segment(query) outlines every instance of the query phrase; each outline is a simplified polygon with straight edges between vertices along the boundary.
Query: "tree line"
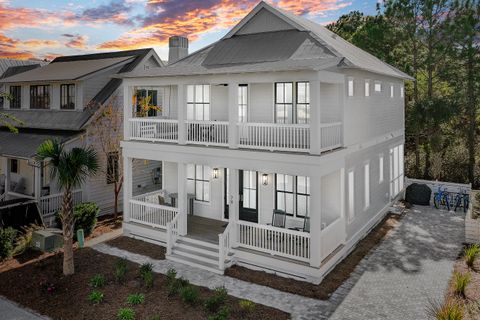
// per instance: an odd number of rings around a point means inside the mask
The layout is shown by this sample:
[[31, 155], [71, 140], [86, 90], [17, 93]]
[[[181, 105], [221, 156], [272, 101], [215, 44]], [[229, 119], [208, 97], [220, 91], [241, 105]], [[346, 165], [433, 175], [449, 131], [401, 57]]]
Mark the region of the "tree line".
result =
[[478, 142], [480, 118], [478, 114], [480, 81], [480, 0], [389, 0], [377, 5], [375, 15], [366, 15], [356, 10], [340, 17], [336, 22], [329, 24], [328, 28], [348, 41], [412, 76], [416, 80], [407, 82], [405, 86], [405, 169], [407, 177], [430, 179], [466, 183], [471, 183], [476, 187], [480, 186], [480, 174]]

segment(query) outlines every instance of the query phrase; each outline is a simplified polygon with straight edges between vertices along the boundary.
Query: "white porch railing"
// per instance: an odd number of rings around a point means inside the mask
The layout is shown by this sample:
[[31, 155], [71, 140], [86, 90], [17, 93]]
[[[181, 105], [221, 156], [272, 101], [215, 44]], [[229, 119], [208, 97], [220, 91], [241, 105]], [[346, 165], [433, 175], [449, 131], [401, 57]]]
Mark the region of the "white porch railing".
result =
[[[58, 212], [61, 208], [63, 199], [63, 193], [51, 194], [53, 195], [44, 196], [40, 198], [39, 205], [43, 219], [53, 215]], [[76, 190], [72, 192], [72, 201], [74, 206], [82, 202], [82, 190]]]
[[238, 245], [246, 248], [293, 259], [307, 262], [310, 258], [310, 235], [309, 233], [286, 229], [243, 221], [238, 221], [237, 223]]
[[149, 226], [156, 228], [166, 229], [168, 223], [172, 221], [176, 217], [178, 213], [178, 209], [173, 207], [151, 203], [142, 201], [134, 200], [130, 200], [130, 221]]
[[132, 200], [136, 200], [138, 201], [150, 203], [155, 204], [159, 204], [159, 196], [162, 196], [164, 191], [160, 190], [156, 190], [146, 193], [145, 193], [132, 197]]
[[194, 144], [209, 145], [228, 146], [228, 130], [229, 122], [221, 121], [190, 121], [186, 121], [187, 129], [187, 143]]
[[231, 233], [232, 225], [230, 222], [226, 227], [223, 233], [218, 235], [219, 239], [219, 269], [221, 270], [225, 270], [225, 262], [232, 247], [231, 238]]
[[130, 124], [130, 139], [149, 141], [156, 142], [154, 141], [163, 142], [178, 142], [178, 121], [171, 119], [164, 119], [150, 118], [147, 117], [143, 118], [133, 118], [129, 120]]
[[310, 147], [310, 126], [306, 124], [289, 124], [267, 123], [239, 123], [239, 146], [254, 149], [278, 150], [293, 151], [309, 151]]
[[174, 245], [178, 239], [179, 232], [178, 231], [179, 219], [180, 215], [177, 214], [172, 220], [172, 221], [168, 222], [166, 226], [166, 234], [167, 236], [166, 240], [167, 248], [166, 252], [167, 256], [172, 254], [172, 250]]
[[321, 151], [325, 151], [334, 149], [342, 146], [343, 142], [342, 135], [342, 123], [340, 122], [321, 124]]
[[321, 256], [322, 260], [332, 253], [337, 247], [345, 242], [345, 221], [343, 218], [339, 218], [333, 222], [324, 229], [322, 230], [321, 235]]

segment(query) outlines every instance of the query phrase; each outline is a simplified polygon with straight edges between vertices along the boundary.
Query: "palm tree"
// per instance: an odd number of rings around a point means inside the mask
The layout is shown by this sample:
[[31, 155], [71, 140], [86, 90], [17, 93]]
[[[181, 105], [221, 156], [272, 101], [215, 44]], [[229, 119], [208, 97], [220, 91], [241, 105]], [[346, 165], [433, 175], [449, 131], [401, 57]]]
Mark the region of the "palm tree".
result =
[[95, 174], [99, 166], [96, 153], [91, 147], [87, 148], [73, 148], [69, 151], [65, 150], [62, 144], [58, 141], [50, 140], [46, 140], [37, 148], [37, 160], [42, 161], [47, 160], [51, 166], [51, 173], [52, 179], [57, 179], [59, 187], [63, 190], [63, 197], [61, 209], [59, 215], [62, 225], [64, 244], [64, 252], [63, 271], [64, 275], [70, 275], [74, 273], [73, 247], [74, 225], [74, 218], [72, 202], [72, 191], [75, 187], [79, 187], [86, 179], [89, 176]]

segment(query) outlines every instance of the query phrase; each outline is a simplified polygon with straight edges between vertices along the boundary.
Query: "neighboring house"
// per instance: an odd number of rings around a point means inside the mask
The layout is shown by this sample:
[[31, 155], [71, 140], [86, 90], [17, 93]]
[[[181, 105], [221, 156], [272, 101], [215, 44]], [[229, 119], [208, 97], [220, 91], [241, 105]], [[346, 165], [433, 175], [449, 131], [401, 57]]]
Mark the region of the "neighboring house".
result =
[[[43, 163], [36, 163], [35, 156], [38, 146], [47, 139], [56, 139], [62, 141], [67, 149], [77, 146], [92, 146], [97, 150], [102, 166], [106, 165], [107, 157], [100, 149], [100, 145], [91, 135], [91, 123], [101, 105], [113, 103], [118, 112], [123, 112], [121, 105], [123, 100], [120, 80], [111, 77], [127, 72], [136, 72], [164, 66], [153, 49], [142, 49], [138, 50], [60, 57], [42, 67], [17, 74], [13, 74], [0, 80], [12, 98], [6, 101], [2, 113], [22, 121], [18, 135], [0, 127], [0, 195], [3, 199], [22, 198], [36, 199], [45, 218], [52, 217], [61, 204], [61, 192], [54, 181], [51, 181], [49, 168]], [[104, 175], [99, 174], [88, 179], [82, 187], [74, 192], [74, 201], [93, 201], [99, 205], [103, 213], [111, 213], [113, 206], [113, 185]], [[112, 170], [121, 170], [118, 166], [118, 155], [111, 154], [109, 164]], [[138, 170], [152, 172], [153, 168], [147, 170], [144, 162], [138, 162]], [[152, 185], [150, 176], [146, 178], [142, 186]]]
[[[124, 234], [167, 246], [167, 258], [221, 273], [228, 265], [236, 264], [317, 283], [382, 219], [403, 188], [404, 100], [404, 80], [411, 80], [409, 76], [349, 43], [320, 25], [261, 2], [222, 39], [163, 68], [123, 73], [125, 140], [122, 144], [124, 161]], [[162, 188], [156, 191], [135, 196], [133, 163], [139, 159], [162, 162]], [[132, 101], [139, 89], [151, 92], [164, 102], [162, 112], [148, 117], [134, 117]], [[178, 37], [177, 42], [187, 46], [186, 39]]]

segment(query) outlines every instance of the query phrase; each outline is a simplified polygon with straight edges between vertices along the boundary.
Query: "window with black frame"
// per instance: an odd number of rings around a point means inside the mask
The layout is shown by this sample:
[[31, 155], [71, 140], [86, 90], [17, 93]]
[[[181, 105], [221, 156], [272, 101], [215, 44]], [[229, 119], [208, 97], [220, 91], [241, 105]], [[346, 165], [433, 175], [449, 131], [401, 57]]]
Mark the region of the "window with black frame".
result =
[[50, 86], [48, 85], [32, 85], [34, 86], [30, 86], [30, 109], [49, 109], [50, 107]]
[[210, 202], [210, 177], [211, 171], [210, 167], [201, 165], [192, 165], [187, 165], [187, 185], [188, 193], [194, 193], [196, 201], [206, 202]]
[[62, 84], [60, 87], [60, 108], [66, 110], [74, 110], [75, 108], [75, 84]]
[[279, 82], [275, 84], [275, 123], [294, 123], [293, 114], [293, 82]]
[[111, 184], [117, 182], [119, 179], [119, 153], [116, 151], [112, 152], [109, 152], [107, 156], [107, 174], [106, 178], [107, 180], [107, 184]]
[[238, 121], [243, 123], [247, 122], [248, 104], [248, 85], [244, 84], [240, 84], [238, 87], [238, 101], [239, 113], [239, 117]]
[[[158, 92], [157, 90], [147, 89], [138, 89], [136, 91], [137, 113], [141, 112], [141, 108], [140, 107], [141, 101], [147, 97], [150, 97], [149, 104], [151, 106], [158, 107]], [[156, 117], [157, 115], [157, 110], [151, 107], [148, 111], [147, 117]]]
[[276, 174], [275, 179], [276, 209], [279, 210], [285, 211], [287, 215], [304, 218], [303, 217], [309, 216], [310, 183], [309, 177], [301, 176], [296, 176], [281, 174]]
[[296, 85], [296, 123], [301, 124], [308, 124], [310, 117], [310, 87], [309, 82], [297, 82]]
[[20, 109], [21, 107], [21, 86], [10, 86], [9, 92], [10, 96], [10, 109]]

